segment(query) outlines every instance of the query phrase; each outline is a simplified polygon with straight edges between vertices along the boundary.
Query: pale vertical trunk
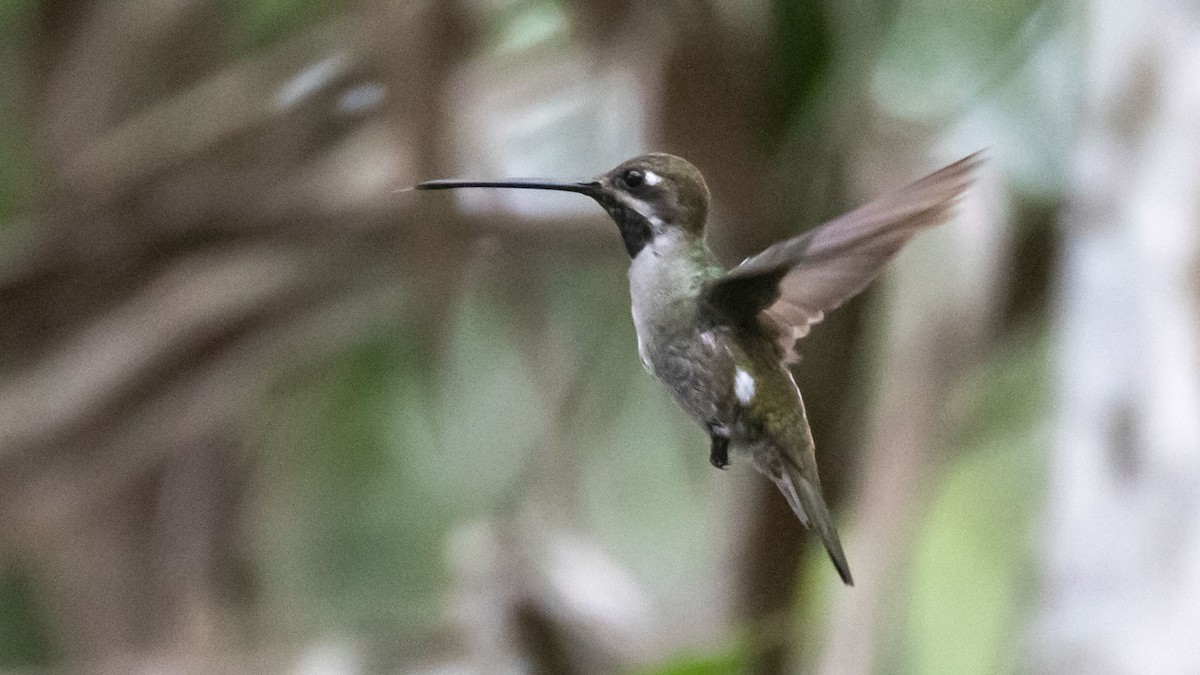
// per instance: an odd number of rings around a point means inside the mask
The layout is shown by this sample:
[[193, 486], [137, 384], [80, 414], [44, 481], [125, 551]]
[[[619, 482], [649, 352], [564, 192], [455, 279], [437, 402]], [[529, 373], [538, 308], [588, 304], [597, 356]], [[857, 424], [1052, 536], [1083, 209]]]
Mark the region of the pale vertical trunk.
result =
[[[1001, 196], [992, 170], [985, 165], [981, 178], [964, 197], [956, 216], [945, 225], [914, 239], [894, 261], [884, 283], [892, 284], [880, 311], [888, 315], [881, 336], [878, 392], [864, 450], [861, 477], [845, 537], [857, 585], [853, 590], [834, 594], [829, 636], [818, 672], [834, 675], [850, 675], [892, 671], [875, 660], [887, 640], [897, 607], [904, 606], [903, 585], [916, 529], [924, 515], [929, 486], [938, 479], [938, 431], [947, 416], [942, 412], [951, 387], [976, 362], [982, 337], [995, 315], [1008, 241], [1001, 213]], [[872, 151], [862, 166], [866, 185], [903, 185], [905, 175], [920, 175], [920, 150], [895, 150], [896, 157]]]
[[1056, 429], [1044, 535], [1043, 592], [1035, 625], [1032, 658], [1039, 672], [1200, 673], [1200, 494], [1200, 319], [1198, 315], [1200, 210], [1200, 5], [1166, 1], [1094, 0], [1087, 4], [1084, 109], [1065, 232], [1056, 324], [1059, 342]]

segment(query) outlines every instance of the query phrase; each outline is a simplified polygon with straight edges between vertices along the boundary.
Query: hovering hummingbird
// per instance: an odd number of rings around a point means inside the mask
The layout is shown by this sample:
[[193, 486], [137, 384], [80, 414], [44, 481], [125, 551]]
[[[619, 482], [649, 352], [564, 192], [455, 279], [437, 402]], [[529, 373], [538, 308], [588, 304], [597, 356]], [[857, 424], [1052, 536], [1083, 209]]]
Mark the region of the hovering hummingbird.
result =
[[863, 290], [916, 232], [946, 222], [981, 161], [979, 152], [942, 168], [891, 195], [869, 203], [805, 233], [773, 245], [729, 270], [720, 265], [703, 238], [711, 196], [702, 175], [691, 163], [670, 154], [654, 153], [632, 158], [593, 180], [574, 182], [527, 179], [492, 181], [434, 180], [417, 184], [415, 189], [512, 188], [567, 191], [587, 195], [599, 203], [615, 221], [632, 262], [629, 271], [633, 318], [642, 365], [669, 389], [680, 406], [703, 426], [710, 438], [710, 463], [721, 470], [728, 465], [730, 448], [741, 453], [777, 485], [800, 520], [817, 532], [843, 582], [852, 586], [852, 576], [834, 524], [822, 495], [814, 453], [815, 447], [800, 394], [788, 365], [797, 361], [795, 342], [826, 314]]

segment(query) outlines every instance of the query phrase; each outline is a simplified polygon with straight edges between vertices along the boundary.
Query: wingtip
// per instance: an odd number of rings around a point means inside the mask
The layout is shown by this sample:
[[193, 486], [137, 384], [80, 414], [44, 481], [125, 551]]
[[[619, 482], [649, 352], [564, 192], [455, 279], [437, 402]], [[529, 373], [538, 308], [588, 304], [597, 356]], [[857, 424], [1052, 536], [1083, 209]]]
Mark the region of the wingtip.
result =
[[[943, 167], [912, 183], [907, 189], [914, 194], [922, 194], [929, 203], [936, 205], [937, 209], [953, 208], [961, 197], [977, 180], [979, 167], [987, 161], [988, 148], [983, 148]], [[932, 218], [926, 224], [937, 224], [944, 222], [945, 218]], [[949, 212], [945, 210], [947, 217]]]
[[988, 156], [989, 148], [982, 148], [953, 162], [934, 172], [931, 176], [944, 176], [950, 174], [966, 177], [968, 181], [973, 180], [975, 171], [988, 160]]
[[991, 148], [982, 148], [948, 165], [934, 174], [955, 174], [962, 181], [964, 188], [972, 184], [977, 179], [977, 170], [988, 161], [988, 153]]
[[988, 154], [991, 150], [991, 146], [985, 146], [962, 158], [959, 162], [968, 162], [975, 165], [985, 162], [988, 158]]

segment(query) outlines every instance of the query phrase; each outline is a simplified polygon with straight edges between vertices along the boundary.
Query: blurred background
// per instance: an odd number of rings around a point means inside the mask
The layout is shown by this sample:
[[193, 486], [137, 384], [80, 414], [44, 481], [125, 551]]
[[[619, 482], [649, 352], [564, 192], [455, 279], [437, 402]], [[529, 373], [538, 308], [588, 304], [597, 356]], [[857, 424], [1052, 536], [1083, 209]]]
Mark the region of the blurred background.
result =
[[[1172, 0], [693, 0], [689, 1], [417, 0], [9, 0], [0, 5], [0, 669], [5, 672], [278, 673], [1200, 673], [1200, 7]], [[742, 463], [712, 471], [705, 436], [641, 369], [629, 312], [625, 254], [613, 223], [579, 195], [516, 192], [396, 193], [431, 177], [591, 176], [647, 149], [681, 154], [702, 169], [716, 198], [709, 242], [730, 263], [982, 147], [990, 159], [952, 223], [917, 238], [866, 294], [827, 318], [802, 344], [798, 369], [825, 483], [858, 585], [846, 589], [771, 484]]]

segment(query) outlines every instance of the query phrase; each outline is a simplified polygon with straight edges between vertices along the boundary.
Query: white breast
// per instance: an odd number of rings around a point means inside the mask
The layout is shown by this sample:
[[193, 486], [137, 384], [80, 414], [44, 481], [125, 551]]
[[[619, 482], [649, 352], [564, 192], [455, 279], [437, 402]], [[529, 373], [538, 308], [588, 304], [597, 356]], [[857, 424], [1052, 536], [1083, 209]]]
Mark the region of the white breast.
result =
[[660, 347], [660, 342], [666, 338], [662, 329], [654, 320], [669, 316], [678, 317], [680, 302], [692, 302], [697, 297], [701, 271], [692, 268], [691, 257], [681, 253], [680, 248], [686, 245], [680, 234], [670, 231], [652, 239], [632, 261], [629, 271], [632, 313], [635, 328], [637, 332], [639, 354], [646, 368], [651, 368], [649, 355]]
[[653, 367], [649, 355], [649, 351], [647, 347], [646, 340], [643, 336], [643, 329], [638, 327], [637, 314], [634, 315], [635, 329], [637, 332], [637, 347], [639, 356], [643, 366], [649, 373], [654, 374]]
[[653, 370], [650, 358], [650, 350], [653, 338], [650, 324], [647, 318], [647, 312], [652, 310], [645, 301], [639, 299], [634, 280], [633, 267], [630, 271], [631, 285], [631, 311], [634, 325], [637, 336], [637, 345], [638, 353], [644, 368], [653, 375]]

